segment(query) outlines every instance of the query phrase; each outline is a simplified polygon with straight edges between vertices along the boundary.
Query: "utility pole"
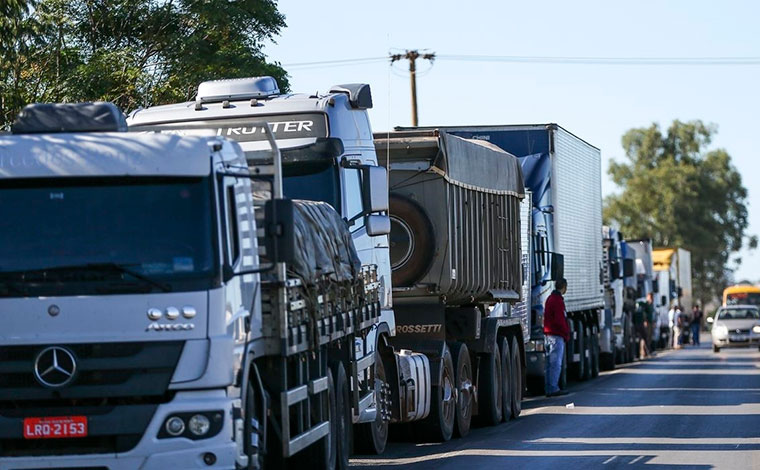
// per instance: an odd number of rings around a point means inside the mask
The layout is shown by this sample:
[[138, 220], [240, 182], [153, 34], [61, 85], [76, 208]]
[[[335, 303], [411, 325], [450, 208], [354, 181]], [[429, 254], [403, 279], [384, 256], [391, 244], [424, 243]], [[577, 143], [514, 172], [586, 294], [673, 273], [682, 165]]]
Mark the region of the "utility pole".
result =
[[394, 54], [390, 55], [391, 63], [405, 59], [409, 60], [409, 67], [411, 87], [412, 122], [412, 126], [418, 126], [417, 88], [416, 83], [416, 59], [423, 59], [432, 61], [435, 59], [435, 53], [428, 53], [420, 54], [418, 50], [408, 50], [403, 54]]

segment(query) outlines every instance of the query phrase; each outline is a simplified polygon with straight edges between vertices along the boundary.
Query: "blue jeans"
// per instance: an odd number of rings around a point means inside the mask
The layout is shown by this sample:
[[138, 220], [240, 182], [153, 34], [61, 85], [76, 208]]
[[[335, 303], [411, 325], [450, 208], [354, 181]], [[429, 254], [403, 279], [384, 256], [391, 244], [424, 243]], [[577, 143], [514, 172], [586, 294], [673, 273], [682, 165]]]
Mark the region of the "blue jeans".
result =
[[692, 339], [693, 344], [698, 345], [700, 344], [700, 326], [698, 322], [695, 322], [691, 324]]
[[546, 335], [545, 338], [546, 368], [545, 373], [545, 390], [547, 394], [554, 393], [559, 390], [559, 381], [565, 349], [565, 342], [562, 337], [550, 335]]

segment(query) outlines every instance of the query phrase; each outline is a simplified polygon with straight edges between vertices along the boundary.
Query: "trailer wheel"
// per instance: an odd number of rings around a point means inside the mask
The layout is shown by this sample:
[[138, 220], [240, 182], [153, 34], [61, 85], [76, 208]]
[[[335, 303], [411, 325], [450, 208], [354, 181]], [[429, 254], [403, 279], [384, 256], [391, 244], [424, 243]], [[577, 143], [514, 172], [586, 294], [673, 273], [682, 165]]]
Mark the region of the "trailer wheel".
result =
[[592, 332], [591, 337], [591, 377], [594, 378], [598, 377], [599, 373], [600, 365], [600, 350], [598, 338], [598, 334]]
[[581, 323], [581, 327], [583, 332], [584, 342], [584, 346], [581, 351], [582, 355], [581, 360], [583, 364], [582, 380], [586, 381], [590, 379], [592, 375], [592, 362], [593, 348], [591, 328]]
[[350, 393], [348, 379], [342, 362], [337, 362], [332, 365], [335, 380], [336, 412], [334, 420], [336, 421], [336, 468], [343, 470], [348, 468], [349, 464], [349, 457], [352, 449], [351, 440], [352, 423]]
[[495, 425], [501, 422], [503, 417], [502, 396], [501, 363], [500, 350], [498, 344], [494, 344], [494, 352], [481, 355], [478, 371], [478, 422], [484, 425]]
[[415, 427], [420, 431], [414, 436], [428, 442], [445, 442], [451, 439], [453, 432], [456, 415], [455, 385], [455, 377], [452, 356], [448, 346], [444, 344], [438, 375], [438, 385], [432, 386], [430, 411], [429, 415]]
[[470, 357], [467, 346], [463, 343], [451, 343], [452, 356], [455, 360], [455, 377], [456, 393], [455, 426], [454, 431], [457, 436], [464, 437], [469, 433], [471, 422], [474, 398], [473, 375]]
[[328, 368], [327, 375], [328, 380], [327, 403], [322, 403], [325, 407], [324, 411], [330, 424], [330, 431], [328, 435], [304, 450], [294, 456], [294, 462], [299, 466], [307, 466], [319, 469], [335, 470], [337, 465], [338, 427], [340, 420], [336, 419], [337, 415], [337, 407], [336, 390], [332, 372]]
[[506, 422], [512, 417], [512, 389], [514, 384], [513, 379], [513, 363], [511, 357], [511, 349], [507, 336], [502, 336], [499, 341], [501, 369], [501, 382], [502, 420]]
[[599, 364], [601, 370], [614, 370], [615, 366], [617, 351], [610, 353], [599, 353]]
[[412, 285], [422, 277], [429, 269], [435, 245], [433, 227], [429, 219], [422, 208], [412, 200], [395, 194], [389, 194], [389, 210], [391, 222], [390, 245], [390, 257], [392, 272], [392, 282], [394, 286], [407, 287]]
[[[575, 341], [575, 347], [573, 351], [573, 357], [569, 357], [572, 368], [573, 375], [576, 380], [580, 381], [584, 380], [585, 374], [584, 366], [585, 364], [584, 357], [585, 359], [585, 330], [582, 323], [579, 321], [575, 321], [575, 330], [578, 338]], [[576, 363], [575, 358], [576, 353], [578, 357], [578, 361]]]
[[[355, 440], [355, 449], [358, 453], [373, 454], [379, 455], [383, 453], [387, 443], [389, 432], [389, 422], [383, 418], [381, 411], [381, 403], [376, 403], [378, 410], [376, 420], [371, 423], [363, 423], [355, 426], [356, 433]], [[375, 379], [385, 384], [386, 376], [384, 366], [380, 354], [375, 351]]]
[[[521, 413], [521, 404], [523, 396], [523, 376], [522, 363], [519, 345], [516, 337], [512, 337], [512, 350], [511, 354], [512, 358], [512, 392], [511, 397], [512, 401], [511, 406], [511, 414], [513, 418], [517, 418]], [[506, 407], [504, 412], [506, 416]]]

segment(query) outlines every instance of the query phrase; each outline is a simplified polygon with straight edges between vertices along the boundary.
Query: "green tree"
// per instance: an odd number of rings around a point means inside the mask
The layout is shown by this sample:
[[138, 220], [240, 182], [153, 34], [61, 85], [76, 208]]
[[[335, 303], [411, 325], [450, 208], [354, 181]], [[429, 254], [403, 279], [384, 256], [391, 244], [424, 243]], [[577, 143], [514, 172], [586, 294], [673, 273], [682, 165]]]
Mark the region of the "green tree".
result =
[[11, 2], [2, 6], [5, 14], [0, 23], [0, 128], [7, 127], [23, 105], [34, 102], [102, 100], [113, 101], [123, 109], [130, 110], [137, 107], [192, 99], [198, 84], [203, 80], [262, 75], [274, 75], [283, 91], [289, 88], [287, 74], [278, 63], [268, 62], [262, 50], [264, 44], [275, 39], [285, 25], [284, 16], [278, 12], [275, 0], [5, 0]]
[[756, 247], [758, 238], [746, 235], [748, 216], [746, 204], [747, 194], [740, 174], [732, 164], [730, 155], [723, 149], [707, 150], [717, 129], [700, 121], [682, 122], [675, 120], [664, 134], [656, 123], [647, 128], [631, 129], [621, 138], [627, 161], [623, 162], [610, 161], [609, 174], [622, 191], [605, 199], [604, 222], [618, 225], [627, 238], [651, 238], [655, 246], [686, 248], [692, 253], [693, 295], [704, 303], [720, 295], [731, 274], [730, 259], [746, 243], [751, 249]]

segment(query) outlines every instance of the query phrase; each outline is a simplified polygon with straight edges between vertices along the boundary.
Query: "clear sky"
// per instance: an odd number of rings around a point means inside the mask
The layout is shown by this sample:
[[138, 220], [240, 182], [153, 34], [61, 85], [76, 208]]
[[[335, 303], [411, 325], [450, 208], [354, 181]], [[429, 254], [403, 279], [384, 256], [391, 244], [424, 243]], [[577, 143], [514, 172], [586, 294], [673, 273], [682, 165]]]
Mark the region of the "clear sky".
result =
[[[268, 44], [265, 50], [269, 57], [287, 66], [294, 92], [324, 92], [333, 84], [359, 82], [371, 83], [375, 108], [369, 113], [376, 132], [411, 123], [407, 62], [398, 63], [392, 68], [384, 61], [338, 66], [290, 67], [286, 65], [340, 59], [379, 57], [406, 49], [427, 49], [440, 55], [631, 57], [760, 57], [760, 1], [661, 0], [615, 1], [408, 1], [386, 0], [381, 2], [281, 0], [278, 5], [288, 24], [275, 44]], [[718, 125], [719, 132], [712, 145], [728, 150], [749, 191], [750, 234], [760, 234], [760, 167], [756, 142], [760, 140], [757, 114], [760, 109], [760, 65], [718, 66], [643, 66], [461, 62], [441, 59], [432, 64], [418, 61], [419, 125], [503, 124], [555, 122], [602, 149], [604, 195], [618, 190], [606, 175], [607, 160], [623, 158], [620, 136], [627, 130], [657, 122], [665, 129], [673, 119], [698, 119]], [[741, 252], [743, 262], [735, 277], [760, 280], [760, 253]]]

